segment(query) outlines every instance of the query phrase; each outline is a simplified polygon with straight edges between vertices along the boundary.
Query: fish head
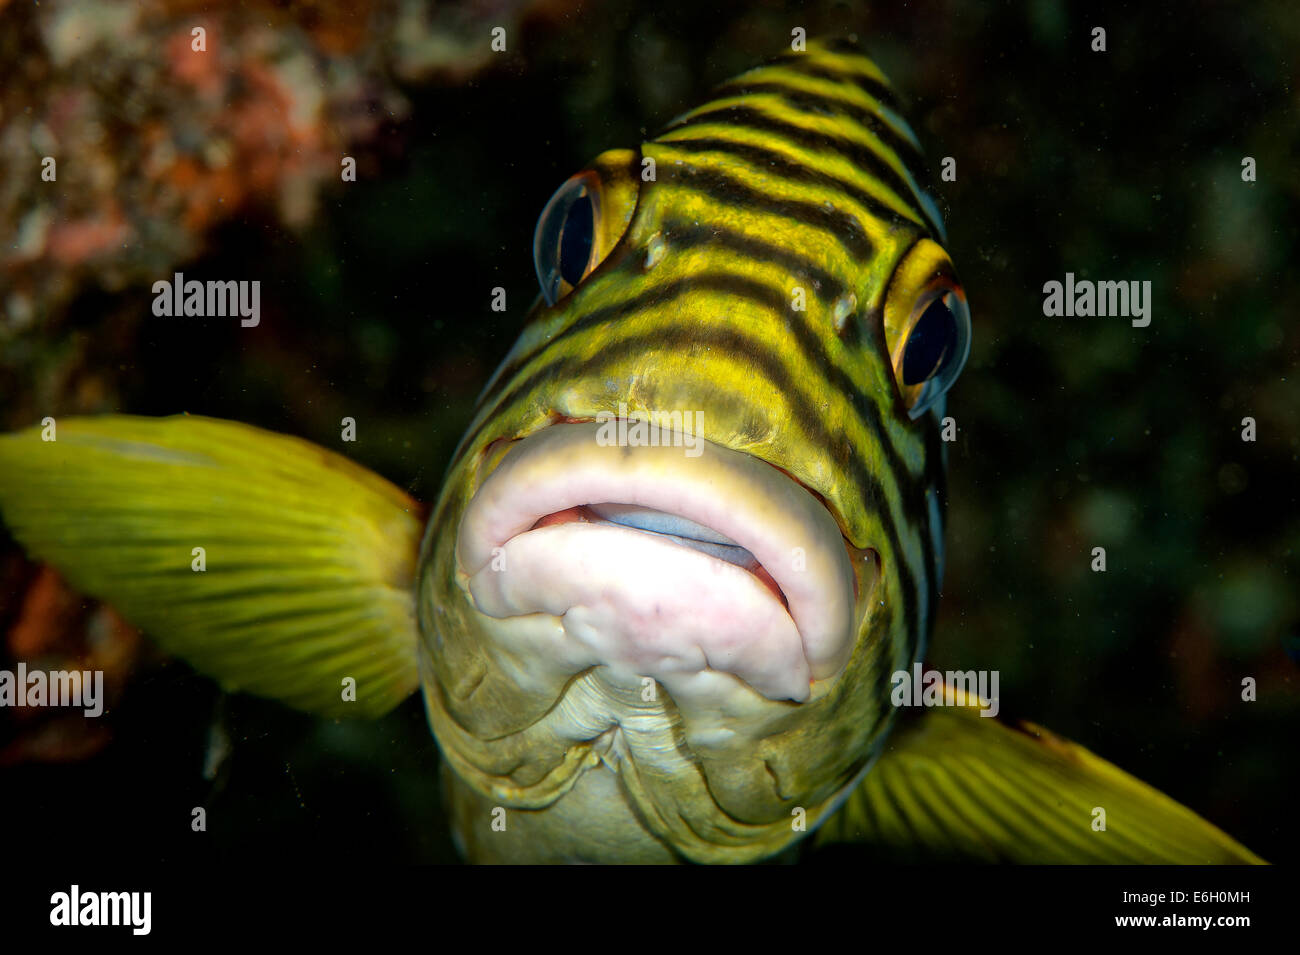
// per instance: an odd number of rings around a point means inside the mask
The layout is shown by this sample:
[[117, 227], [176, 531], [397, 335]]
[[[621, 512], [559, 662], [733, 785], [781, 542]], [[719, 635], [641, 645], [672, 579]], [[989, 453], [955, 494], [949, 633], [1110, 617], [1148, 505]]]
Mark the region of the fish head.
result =
[[677, 856], [697, 861], [744, 861], [773, 854], [816, 826], [867, 768], [891, 725], [890, 676], [919, 658], [933, 614], [942, 562], [943, 400], [970, 348], [966, 299], [947, 254], [934, 205], [916, 185], [914, 137], [888, 104], [883, 76], [863, 57], [811, 49], [807, 55], [745, 74], [640, 149], [608, 151], [558, 189], [538, 221], [534, 253], [543, 299], [482, 396], [426, 532], [418, 575], [422, 670], [431, 725], [453, 772], [483, 805], [519, 809], [572, 828], [576, 815], [555, 810], [578, 801], [587, 832], [632, 825]]

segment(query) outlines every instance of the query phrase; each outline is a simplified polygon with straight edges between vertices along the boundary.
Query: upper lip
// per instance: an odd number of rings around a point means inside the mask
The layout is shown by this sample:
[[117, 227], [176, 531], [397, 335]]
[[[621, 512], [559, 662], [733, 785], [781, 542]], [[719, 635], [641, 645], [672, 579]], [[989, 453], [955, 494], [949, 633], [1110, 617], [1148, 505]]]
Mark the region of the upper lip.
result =
[[[620, 504], [652, 509], [699, 524], [752, 554], [759, 567], [749, 568], [774, 581], [797, 631], [807, 672], [813, 680], [828, 678], [843, 669], [854, 643], [855, 574], [838, 524], [818, 498], [787, 474], [752, 455], [704, 442], [706, 452], [700, 458], [687, 458], [679, 448], [610, 448], [597, 445], [594, 423], [555, 424], [514, 443], [474, 496], [462, 520], [456, 549], [461, 570], [471, 579], [486, 567], [496, 551], [560, 513], [590, 505]], [[805, 699], [809, 693], [807, 676], [799, 687], [787, 674], [780, 691], [791, 699]], [[782, 674], [759, 674], [763, 679], [782, 680]]]

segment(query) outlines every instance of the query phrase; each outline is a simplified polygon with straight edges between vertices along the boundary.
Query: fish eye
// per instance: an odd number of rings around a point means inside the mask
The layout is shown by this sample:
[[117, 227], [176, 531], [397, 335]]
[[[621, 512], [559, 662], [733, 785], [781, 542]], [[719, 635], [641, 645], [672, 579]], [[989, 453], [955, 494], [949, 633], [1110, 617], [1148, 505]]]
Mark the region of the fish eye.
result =
[[572, 290], [608, 257], [626, 230], [635, 207], [639, 190], [639, 153], [631, 150], [610, 150], [597, 157], [590, 168], [570, 178], [554, 194], [545, 206], [536, 226], [533, 251], [535, 266], [543, 295], [548, 305], [554, 305]]
[[590, 196], [584, 192], [570, 203], [559, 240], [559, 272], [562, 279], [575, 287], [586, 274], [591, 253], [594, 234], [594, 208]]
[[885, 317], [886, 338], [897, 383], [909, 416], [916, 419], [933, 407], [958, 378], [968, 357], [971, 341], [971, 324], [965, 295], [943, 250], [928, 239], [916, 247], [900, 265], [892, 282]]
[[931, 408], [938, 399], [948, 391], [963, 369], [970, 347], [970, 324], [967, 306], [960, 289], [948, 289], [922, 299], [919, 303], [895, 364], [895, 372], [909, 406], [909, 416], [914, 420]]
[[581, 281], [593, 267], [592, 256], [598, 211], [598, 192], [593, 173], [581, 173], [571, 178], [551, 197], [539, 219], [534, 235], [534, 261], [542, 292], [548, 305], [553, 305]]
[[952, 363], [957, 342], [957, 331], [956, 320], [944, 297], [935, 299], [925, 310], [914, 326], [904, 347], [902, 359], [902, 380], [905, 385], [913, 385], [926, 381], [935, 376]]

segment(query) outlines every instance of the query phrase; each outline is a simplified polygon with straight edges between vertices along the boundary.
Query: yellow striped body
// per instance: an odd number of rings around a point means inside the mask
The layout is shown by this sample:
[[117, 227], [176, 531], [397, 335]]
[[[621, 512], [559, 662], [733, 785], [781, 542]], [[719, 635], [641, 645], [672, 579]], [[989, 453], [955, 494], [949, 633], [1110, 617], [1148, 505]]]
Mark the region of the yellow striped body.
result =
[[[934, 241], [940, 229], [918, 187], [919, 152], [877, 68], [861, 55], [815, 47], [727, 83], [716, 100], [681, 117], [641, 149], [602, 156], [604, 180], [637, 196], [621, 239], [565, 299], [536, 313], [487, 390], [454, 462], [424, 542], [419, 595], [430, 720], [460, 784], [458, 829], [473, 858], [555, 858], [540, 836], [494, 838], [485, 814], [492, 806], [525, 809], [530, 834], [547, 828], [547, 813], [557, 819], [624, 819], [626, 846], [702, 861], [742, 861], [769, 855], [801, 836], [791, 811], [803, 809], [811, 829], [868, 764], [889, 726], [888, 675], [917, 659], [931, 618], [938, 582], [942, 459], [934, 413], [910, 420], [895, 381], [884, 325], [905, 307], [888, 303], [891, 281], [908, 253], [929, 254], [937, 270], [951, 271]], [[494, 462], [493, 442], [516, 440], [562, 420], [590, 421], [623, 405], [635, 411], [701, 409], [703, 438], [777, 466], [824, 500], [850, 549], [873, 549], [883, 570], [878, 587], [860, 578], [853, 654], [843, 673], [814, 685], [810, 701], [796, 705], [740, 690], [708, 711], [665, 698], [643, 703], [637, 687], [612, 684], [602, 672], [529, 674], [523, 686], [508, 653], [511, 625], [476, 612], [454, 555], [456, 536], [465, 508]], [[573, 858], [642, 858], [642, 851], [603, 846], [578, 832], [570, 833]]]

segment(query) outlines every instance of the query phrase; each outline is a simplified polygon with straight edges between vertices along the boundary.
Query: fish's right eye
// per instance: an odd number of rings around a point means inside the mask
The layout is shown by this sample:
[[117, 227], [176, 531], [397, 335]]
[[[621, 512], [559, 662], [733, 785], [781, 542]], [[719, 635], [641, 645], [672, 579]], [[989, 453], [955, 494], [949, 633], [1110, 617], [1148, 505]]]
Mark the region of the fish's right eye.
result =
[[640, 154], [631, 150], [610, 150], [597, 157], [590, 168], [572, 177], [559, 188], [547, 203], [536, 226], [533, 251], [536, 271], [547, 305], [554, 305], [577, 286], [609, 256], [626, 230], [635, 208], [639, 191]]
[[592, 261], [597, 218], [599, 214], [599, 191], [594, 172], [585, 172], [572, 177], [552, 196], [539, 219], [534, 236], [534, 258], [541, 289], [549, 306], [553, 305], [581, 281], [596, 264]]
[[571, 285], [576, 285], [586, 274], [593, 244], [594, 208], [590, 196], [584, 193], [570, 203], [559, 240], [559, 276]]

